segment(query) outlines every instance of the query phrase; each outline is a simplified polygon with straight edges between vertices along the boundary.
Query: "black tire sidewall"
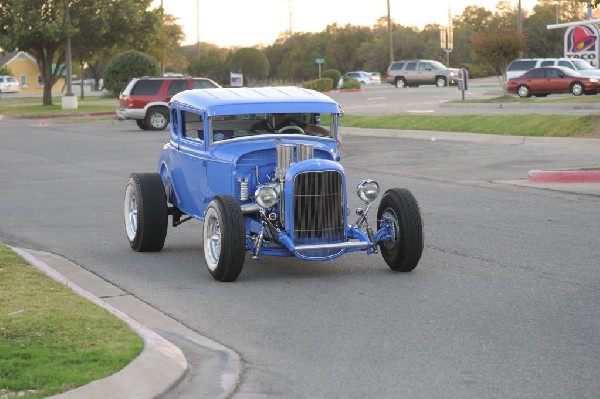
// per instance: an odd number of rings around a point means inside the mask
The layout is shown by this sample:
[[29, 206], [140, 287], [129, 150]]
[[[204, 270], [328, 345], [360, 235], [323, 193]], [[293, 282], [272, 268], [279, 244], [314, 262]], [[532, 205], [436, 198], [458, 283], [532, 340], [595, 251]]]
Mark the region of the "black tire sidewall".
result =
[[395, 234], [397, 235], [395, 246], [392, 250], [386, 247], [384, 243], [380, 243], [380, 251], [385, 261], [392, 270], [406, 272], [413, 270], [417, 265], [421, 257], [424, 245], [423, 234], [423, 222], [418, 204], [411, 192], [403, 188], [394, 188], [386, 191], [383, 196], [378, 207], [377, 218], [378, 229], [381, 229], [381, 224], [382, 214], [389, 209], [395, 214], [397, 218], [399, 231]]
[[137, 206], [137, 229], [133, 240], [129, 240], [131, 248], [139, 252], [144, 252], [159, 251], [163, 248], [167, 232], [168, 222], [168, 208], [163, 183], [158, 173], [134, 173], [130, 175], [128, 185], [132, 185], [135, 191]]

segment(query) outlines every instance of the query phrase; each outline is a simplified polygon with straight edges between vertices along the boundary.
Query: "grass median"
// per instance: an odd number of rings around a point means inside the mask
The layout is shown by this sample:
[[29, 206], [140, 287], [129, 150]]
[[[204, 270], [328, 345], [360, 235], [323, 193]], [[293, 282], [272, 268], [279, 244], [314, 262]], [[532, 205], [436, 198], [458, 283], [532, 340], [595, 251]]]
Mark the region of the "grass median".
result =
[[341, 120], [341, 125], [347, 127], [353, 127], [406, 130], [422, 130], [505, 135], [548, 137], [600, 137], [600, 115], [571, 116], [567, 115], [528, 114], [508, 115], [453, 115], [447, 116], [425, 115], [403, 115], [367, 116], [345, 115]]
[[74, 292], [70, 288], [51, 279], [31, 265], [10, 249], [0, 243], [0, 398], [20, 397], [31, 398], [41, 398], [61, 393], [113, 374], [123, 368], [142, 352], [143, 340], [120, 319]]
[[[345, 115], [341, 120], [341, 126], [352, 127], [407, 130], [423, 130], [504, 135], [550, 137], [600, 137], [600, 116], [595, 114], [580, 116], [537, 114], [484, 115], [479, 114], [469, 115], [409, 115], [405, 114], [374, 116]], [[0, 115], [19, 116], [37, 116], [58, 117], [75, 113], [114, 112], [118, 105], [118, 100], [113, 97], [91, 97], [79, 101], [79, 108], [75, 110], [62, 110], [59, 97], [54, 98], [54, 106], [41, 106], [39, 98], [15, 98], [3, 98], [0, 102]], [[472, 102], [504, 102], [508, 101], [519, 102], [538, 102], [542, 100], [532, 99], [522, 99], [515, 97], [502, 97], [497, 99], [483, 100]], [[585, 96], [566, 99], [555, 100], [569, 103], [587, 101], [599, 102], [600, 96]], [[103, 118], [114, 118], [113, 114]]]

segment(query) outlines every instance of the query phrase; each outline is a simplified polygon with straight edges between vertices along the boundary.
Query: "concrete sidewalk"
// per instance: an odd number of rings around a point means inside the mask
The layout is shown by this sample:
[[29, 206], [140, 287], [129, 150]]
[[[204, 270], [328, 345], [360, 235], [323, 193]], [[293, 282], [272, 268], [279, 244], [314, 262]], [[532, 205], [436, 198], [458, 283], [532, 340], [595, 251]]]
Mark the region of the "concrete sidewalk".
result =
[[[113, 398], [142, 399], [162, 397], [180, 397], [179, 392], [183, 385], [192, 390], [197, 397], [208, 398], [225, 398], [230, 396], [236, 389], [241, 377], [241, 360], [237, 353], [189, 329], [126, 292], [70, 261], [57, 255], [45, 252], [16, 248], [11, 248], [34, 266], [52, 278], [66, 285], [82, 296], [102, 307], [123, 320], [143, 339], [144, 348], [141, 354], [122, 370], [108, 377], [52, 397], [56, 399], [100, 399]], [[194, 353], [194, 356], [185, 356], [180, 347]]]

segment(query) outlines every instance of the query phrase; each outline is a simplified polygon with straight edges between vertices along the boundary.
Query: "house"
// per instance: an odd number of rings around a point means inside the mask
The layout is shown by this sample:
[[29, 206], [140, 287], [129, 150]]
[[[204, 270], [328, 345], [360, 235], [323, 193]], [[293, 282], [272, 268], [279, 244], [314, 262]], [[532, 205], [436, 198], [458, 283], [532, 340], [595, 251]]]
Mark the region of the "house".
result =
[[[43, 92], [43, 86], [41, 76], [35, 58], [26, 52], [22, 51], [17, 51], [13, 52], [0, 52], [0, 67], [6, 67], [10, 70], [12, 75], [20, 82], [21, 88], [21, 93], [35, 94]], [[60, 94], [65, 84], [65, 78], [61, 77], [52, 89], [52, 93], [57, 95]]]

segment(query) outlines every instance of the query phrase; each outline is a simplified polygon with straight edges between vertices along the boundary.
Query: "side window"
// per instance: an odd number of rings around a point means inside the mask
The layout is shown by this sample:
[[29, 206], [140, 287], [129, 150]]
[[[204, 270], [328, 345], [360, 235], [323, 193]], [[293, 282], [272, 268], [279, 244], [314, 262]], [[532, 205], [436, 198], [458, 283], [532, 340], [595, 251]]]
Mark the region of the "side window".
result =
[[555, 68], [548, 68], [550, 69], [546, 69], [546, 77], [550, 78], [554, 78], [559, 76], [558, 75], [559, 70]]
[[559, 61], [557, 65], [560, 66], [566, 67], [571, 69], [575, 69], [571, 62], [567, 61]]
[[410, 71], [414, 71], [416, 68], [416, 62], [408, 62], [405, 69]]
[[204, 140], [203, 120], [202, 115], [188, 111], [184, 111], [182, 114], [182, 122], [181, 120], [182, 127], [181, 131], [183, 137], [194, 140]]
[[404, 66], [404, 62], [397, 62], [392, 64], [391, 70], [400, 70]]
[[544, 69], [533, 69], [526, 75], [530, 78], [543, 78], [544, 76]]
[[167, 94], [172, 96], [180, 92], [188, 89], [188, 84], [187, 80], [175, 80], [171, 81], [169, 86], [167, 90]]
[[195, 79], [193, 82], [193, 88], [196, 89], [216, 88], [216, 87], [211, 81], [207, 80], [199, 79]]
[[431, 70], [431, 66], [430, 63], [426, 62], [422, 62], [418, 64], [418, 70], [421, 71]]
[[[554, 66], [554, 61], [548, 60], [544, 60], [546, 61], [542, 61], [540, 66]], [[560, 66], [560, 63], [559, 64]]]
[[178, 132], [179, 124], [179, 119], [178, 112], [176, 108], [172, 108], [171, 110], [170, 121], [173, 132], [177, 133]]
[[146, 80], [140, 79], [131, 91], [131, 95], [156, 95], [158, 92], [163, 82], [163, 81], [159, 79]]

